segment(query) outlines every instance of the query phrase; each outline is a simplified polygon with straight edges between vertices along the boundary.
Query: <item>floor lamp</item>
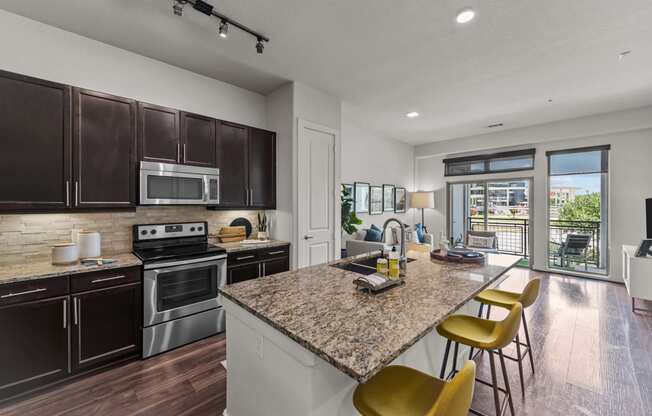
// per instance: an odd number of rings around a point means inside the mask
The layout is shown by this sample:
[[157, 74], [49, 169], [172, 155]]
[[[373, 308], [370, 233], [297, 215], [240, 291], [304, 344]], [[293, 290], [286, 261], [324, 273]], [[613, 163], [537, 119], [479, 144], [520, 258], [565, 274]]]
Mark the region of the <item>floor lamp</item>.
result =
[[422, 220], [421, 224], [423, 225], [425, 230], [424, 209], [428, 208], [430, 209], [435, 208], [434, 193], [433, 191], [417, 191], [410, 194], [410, 206], [413, 208], [417, 208], [421, 209], [422, 213]]

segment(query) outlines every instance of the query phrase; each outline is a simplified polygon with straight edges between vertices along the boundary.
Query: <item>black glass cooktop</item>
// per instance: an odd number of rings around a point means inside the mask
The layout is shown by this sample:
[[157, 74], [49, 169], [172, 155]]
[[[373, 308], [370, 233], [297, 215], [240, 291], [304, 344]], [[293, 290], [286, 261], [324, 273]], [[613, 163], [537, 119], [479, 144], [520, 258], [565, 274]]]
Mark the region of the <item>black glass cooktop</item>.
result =
[[134, 249], [134, 253], [142, 262], [148, 262], [173, 259], [178, 260], [201, 257], [225, 253], [224, 249], [208, 243], [201, 244], [185, 245], [163, 247], [141, 248]]

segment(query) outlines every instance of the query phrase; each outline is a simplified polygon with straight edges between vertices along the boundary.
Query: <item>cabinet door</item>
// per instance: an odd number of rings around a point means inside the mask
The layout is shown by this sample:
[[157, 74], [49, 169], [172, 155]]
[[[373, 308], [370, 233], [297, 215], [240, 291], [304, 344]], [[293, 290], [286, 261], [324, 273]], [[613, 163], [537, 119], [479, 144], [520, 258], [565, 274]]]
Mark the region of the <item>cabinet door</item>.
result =
[[220, 207], [246, 207], [248, 199], [248, 170], [247, 144], [248, 128], [240, 125], [224, 122], [219, 122], [219, 128], [217, 136], [217, 166], [220, 170]]
[[0, 137], [2, 141], [0, 155], [0, 183], [0, 209], [61, 209], [66, 207], [70, 201], [70, 154], [71, 150], [70, 129], [70, 87], [63, 85], [6, 72], [0, 70]]
[[258, 129], [252, 128], [250, 132], [249, 143], [249, 181], [250, 197], [249, 206], [256, 208], [260, 208], [275, 209], [276, 203], [276, 157], [275, 134], [271, 132]]
[[179, 138], [179, 114], [177, 110], [144, 103], [138, 103], [138, 131], [139, 153], [139, 160], [144, 161], [166, 163], [180, 163], [181, 144]]
[[73, 371], [81, 371], [107, 364], [125, 357], [140, 353], [141, 285], [137, 283], [83, 293], [72, 297], [72, 307], [73, 330], [71, 352], [71, 357]]
[[136, 101], [128, 99], [75, 88], [73, 92], [74, 117], [73, 138], [74, 206], [93, 208], [128, 207], [135, 206], [136, 158]]
[[265, 277], [271, 275], [278, 273], [289, 271], [289, 257], [280, 257], [282, 258], [266, 260], [264, 263], [264, 267], [263, 269]]
[[0, 308], [0, 332], [4, 340], [0, 343], [0, 398], [5, 398], [46, 384], [68, 375], [68, 297], [63, 297], [16, 304]]
[[189, 113], [181, 112], [180, 117], [182, 152], [182, 160], [183, 164], [206, 167], [216, 167], [216, 121], [211, 118]]
[[227, 283], [231, 284], [253, 279], [257, 278], [261, 276], [261, 263], [256, 262], [243, 265], [229, 267], [227, 272], [228, 276]]

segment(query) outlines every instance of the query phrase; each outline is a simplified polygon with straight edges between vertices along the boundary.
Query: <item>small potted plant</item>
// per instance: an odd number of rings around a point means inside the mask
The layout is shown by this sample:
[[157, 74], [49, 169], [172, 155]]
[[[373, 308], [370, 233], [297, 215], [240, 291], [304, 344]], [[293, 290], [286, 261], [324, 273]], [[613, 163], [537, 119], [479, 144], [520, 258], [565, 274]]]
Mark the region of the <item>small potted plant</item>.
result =
[[[364, 222], [358, 218], [353, 208], [354, 202], [352, 194], [345, 186], [342, 186], [341, 193], [341, 227], [343, 232], [350, 235], [358, 231], [356, 225], [360, 225]], [[342, 249], [341, 257], [346, 257], [346, 250]]]
[[257, 238], [260, 240], [267, 240], [268, 238], [268, 220], [265, 212], [260, 212], [257, 214], [258, 224], [258, 229]]

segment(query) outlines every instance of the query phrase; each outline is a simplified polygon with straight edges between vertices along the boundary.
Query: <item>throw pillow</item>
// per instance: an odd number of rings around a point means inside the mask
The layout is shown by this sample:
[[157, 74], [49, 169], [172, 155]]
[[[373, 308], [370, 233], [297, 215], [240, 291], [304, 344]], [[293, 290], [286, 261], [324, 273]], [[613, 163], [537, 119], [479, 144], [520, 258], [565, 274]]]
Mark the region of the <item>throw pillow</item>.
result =
[[421, 244], [423, 244], [425, 241], [425, 230], [423, 224], [418, 223], [415, 226], [417, 238], [417, 242]]
[[364, 241], [375, 242], [381, 242], [381, 238], [382, 232], [379, 228], [374, 225], [373, 224], [367, 232]]
[[495, 237], [486, 237], [469, 235], [467, 245], [471, 247], [486, 249], [492, 249], [494, 246], [494, 241]]

